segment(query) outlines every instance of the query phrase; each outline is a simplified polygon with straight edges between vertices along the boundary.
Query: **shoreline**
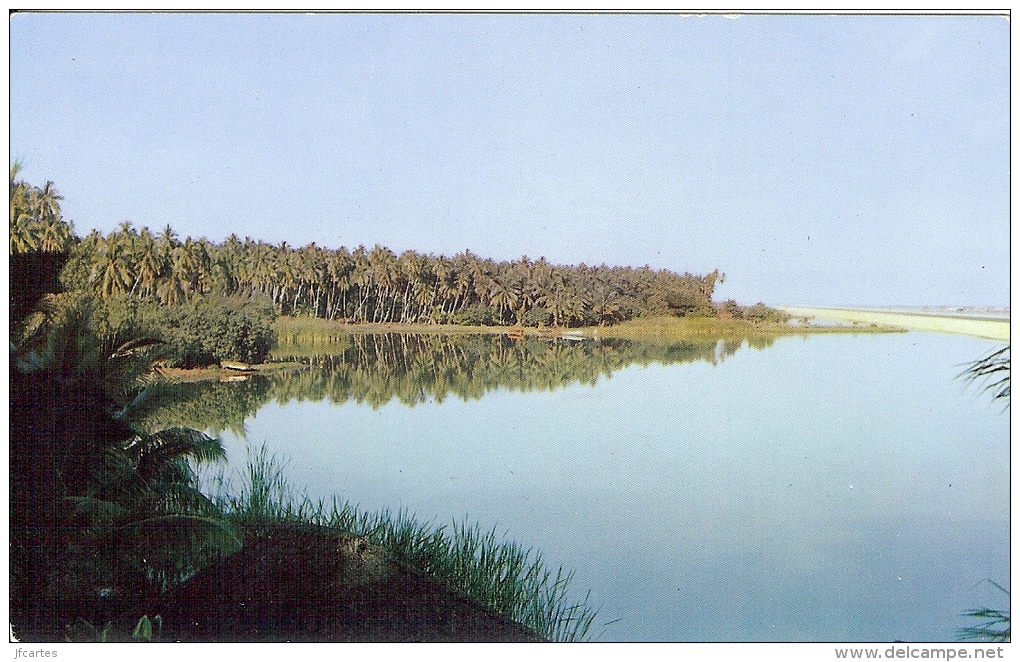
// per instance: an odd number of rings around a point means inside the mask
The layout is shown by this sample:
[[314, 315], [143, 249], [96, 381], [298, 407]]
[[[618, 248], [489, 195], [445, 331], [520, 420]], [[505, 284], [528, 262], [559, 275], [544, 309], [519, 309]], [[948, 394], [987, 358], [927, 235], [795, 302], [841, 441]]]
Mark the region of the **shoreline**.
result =
[[293, 361], [271, 362], [249, 366], [247, 370], [242, 371], [224, 368], [219, 366], [210, 366], [190, 369], [180, 368], [158, 367], [154, 369], [153, 373], [171, 383], [190, 383], [216, 380], [225, 382], [236, 381], [243, 381], [254, 375], [260, 375], [303, 368], [305, 364]]
[[1010, 341], [1010, 323], [1009, 318], [994, 317], [975, 311], [969, 314], [966, 310], [942, 313], [928, 310], [908, 311], [901, 309], [872, 309], [833, 307], [789, 306], [781, 306], [777, 308], [795, 317], [826, 319], [854, 324], [880, 324], [896, 326], [912, 331], [942, 332], [1008, 342]]
[[316, 318], [283, 316], [274, 324], [283, 345], [300, 345], [302, 336], [311, 336], [314, 342], [323, 343], [344, 335], [383, 333], [413, 333], [427, 335], [504, 335], [569, 340], [611, 338], [642, 340], [664, 336], [680, 338], [715, 335], [721, 338], [743, 335], [802, 335], [806, 333], [856, 332], [887, 332], [903, 330], [891, 325], [875, 324], [869, 327], [834, 327], [830, 325], [805, 325], [788, 322], [758, 322], [730, 317], [657, 317], [639, 318], [607, 326], [561, 327], [512, 325], [506, 326], [480, 326], [397, 323], [347, 323]]
[[[602, 327], [560, 327], [479, 326], [390, 323], [367, 323], [351, 324], [314, 318], [282, 317], [277, 322], [278, 342], [266, 364], [245, 365], [243, 370], [231, 369], [221, 365], [188, 369], [161, 367], [155, 373], [171, 383], [189, 383], [209, 381], [243, 381], [253, 376], [304, 368], [307, 364], [299, 360], [303, 356], [327, 352], [346, 336], [395, 333], [440, 336], [461, 336], [478, 335], [507, 336], [514, 340], [534, 339], [575, 343], [608, 339], [659, 343], [688, 340], [703, 341], [712, 339], [733, 340], [760, 337], [798, 336], [837, 333], [895, 333], [905, 331], [903, 327], [880, 324], [864, 326], [834, 325], [806, 325], [794, 323], [757, 323], [739, 319], [710, 317], [682, 318], [645, 318]], [[282, 361], [273, 361], [274, 356], [290, 358]]]

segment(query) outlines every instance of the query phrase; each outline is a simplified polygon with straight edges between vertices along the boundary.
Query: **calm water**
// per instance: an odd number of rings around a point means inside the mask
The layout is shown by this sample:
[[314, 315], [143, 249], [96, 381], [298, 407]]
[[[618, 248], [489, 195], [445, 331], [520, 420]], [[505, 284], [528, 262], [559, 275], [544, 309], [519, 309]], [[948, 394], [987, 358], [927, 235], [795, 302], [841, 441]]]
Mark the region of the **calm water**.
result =
[[351, 348], [313, 370], [255, 383], [209, 386], [191, 402], [193, 409], [214, 409], [232, 464], [243, 464], [249, 446], [263, 444], [286, 463], [290, 481], [313, 497], [336, 495], [367, 510], [404, 509], [438, 525], [467, 519], [541, 551], [548, 564], [575, 570], [575, 589], [600, 609], [597, 624], [608, 622], [602, 641], [948, 641], [967, 621], [960, 612], [978, 606], [1006, 608], [1006, 598], [985, 580], [1009, 586], [1009, 413], [979, 389], [957, 378], [964, 365], [998, 347], [990, 341], [926, 333], [886, 335], [788, 337], [758, 349], [733, 343], [659, 348], [631, 344], [530, 347], [527, 351], [501, 340], [495, 351], [430, 345], [396, 336]]

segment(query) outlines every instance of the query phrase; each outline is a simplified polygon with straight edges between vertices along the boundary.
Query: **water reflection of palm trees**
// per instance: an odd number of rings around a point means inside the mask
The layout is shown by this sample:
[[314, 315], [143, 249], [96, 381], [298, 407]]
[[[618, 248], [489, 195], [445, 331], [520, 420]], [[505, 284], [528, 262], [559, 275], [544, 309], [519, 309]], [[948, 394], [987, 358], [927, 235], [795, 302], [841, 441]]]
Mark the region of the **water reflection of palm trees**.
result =
[[[451, 397], [472, 401], [500, 388], [515, 391], [548, 391], [574, 384], [593, 384], [630, 365], [675, 364], [699, 362], [718, 363], [744, 346], [741, 340], [658, 343], [649, 343], [618, 339], [573, 343], [531, 337], [518, 341], [499, 335], [440, 335], [388, 333], [382, 334], [353, 334], [331, 347], [330, 353], [300, 357], [307, 367], [235, 384], [210, 383], [168, 386], [156, 412], [162, 425], [172, 422], [216, 431], [229, 430], [243, 436], [243, 422], [267, 402], [312, 401], [353, 402], [377, 408], [395, 399], [409, 407], [431, 401], [440, 403]], [[280, 355], [283, 360], [299, 358]]]

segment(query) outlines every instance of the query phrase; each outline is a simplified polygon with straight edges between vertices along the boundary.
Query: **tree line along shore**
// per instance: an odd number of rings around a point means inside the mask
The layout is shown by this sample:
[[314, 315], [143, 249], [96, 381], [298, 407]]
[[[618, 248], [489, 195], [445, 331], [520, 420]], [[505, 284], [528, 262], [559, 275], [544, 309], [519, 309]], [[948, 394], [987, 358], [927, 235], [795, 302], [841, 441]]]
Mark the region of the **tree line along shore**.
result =
[[[199, 369], [228, 361], [243, 365], [264, 363], [282, 335], [299, 344], [312, 324], [311, 337], [398, 325], [414, 328], [501, 329], [500, 333], [530, 335], [587, 327], [603, 334], [669, 335], [678, 323], [709, 336], [721, 329], [778, 328], [787, 316], [763, 304], [748, 307], [711, 301], [719, 271], [702, 276], [645, 268], [552, 265], [542, 258], [499, 262], [466, 252], [450, 258], [408, 251], [398, 256], [384, 247], [328, 250], [312, 245], [296, 249], [232, 236], [222, 243], [178, 238], [168, 226], [159, 236], [126, 223], [107, 236], [95, 231], [80, 239], [60, 214], [60, 196], [51, 181], [39, 188], [18, 179], [19, 165], [13, 165], [10, 179], [11, 529], [11, 613], [17, 635], [47, 641], [107, 636], [104, 620], [117, 615], [138, 623], [129, 637], [151, 638], [157, 614], [148, 609], [243, 548], [251, 515], [259, 526], [292, 521], [332, 525], [347, 521], [285, 505], [266, 511], [266, 476], [255, 476], [246, 493], [217, 500], [200, 491], [194, 463], [223, 459], [222, 444], [202, 432], [182, 427], [156, 428], [141, 425], [138, 412], [151, 406], [152, 367]], [[594, 615], [586, 606], [565, 603], [563, 575], [527, 567], [520, 552], [505, 556], [525, 574], [509, 583], [529, 587], [507, 603], [525, 603], [531, 631], [545, 638], [583, 637]], [[441, 581], [457, 595], [478, 585], [474, 600], [488, 610], [493, 573], [474, 563], [508, 547], [486, 540], [494, 551], [474, 552]], [[412, 524], [416, 541], [439, 557], [401, 556], [402, 561], [436, 567], [473, 534], [428, 531]], [[398, 543], [372, 540], [400, 556]], [[498, 607], [514, 621], [517, 607]]]
[[[274, 340], [272, 325], [276, 318], [297, 317], [356, 325], [368, 324], [461, 327], [506, 327], [569, 329], [584, 327], [615, 328], [624, 323], [655, 318], [743, 320], [757, 324], [783, 322], [786, 315], [761, 303], [744, 307], [733, 301], [713, 303], [714, 287], [726, 277], [718, 270], [702, 275], [639, 267], [552, 264], [543, 257], [500, 261], [478, 256], [468, 250], [450, 257], [408, 250], [398, 255], [384, 246], [328, 249], [313, 243], [299, 248], [233, 235], [219, 243], [203, 238], [180, 238], [169, 225], [157, 233], [125, 222], [107, 235], [94, 230], [80, 238], [60, 213], [61, 196], [51, 181], [40, 188], [19, 179], [20, 166], [15, 162], [10, 171], [10, 234], [11, 278], [24, 283], [29, 294], [58, 290], [87, 301], [97, 310], [94, 323], [112, 333], [117, 330], [159, 336], [168, 366], [191, 368], [212, 365], [226, 359], [257, 363], [264, 361]], [[23, 301], [13, 300], [12, 319], [19, 320], [30, 312]]]
[[[466, 524], [451, 530], [419, 524], [403, 514], [366, 514], [344, 504], [316, 505], [289, 490], [270, 460], [256, 458], [239, 490], [217, 495], [202, 491], [196, 471], [197, 465], [226, 459], [222, 443], [197, 429], [144, 425], [140, 411], [161, 406], [151, 378], [154, 361], [202, 366], [226, 356], [261, 361], [271, 348], [279, 298], [264, 293], [205, 290], [206, 270], [169, 272], [169, 280], [139, 281], [139, 273], [168, 274], [162, 261], [149, 273], [145, 264], [107, 259], [130, 252], [122, 245], [81, 240], [61, 217], [58, 193], [50, 182], [39, 189], [17, 179], [18, 165], [11, 169], [10, 202], [10, 598], [12, 635], [20, 641], [205, 640], [530, 640], [583, 638], [595, 615], [586, 605], [567, 601], [568, 573], [546, 569], [539, 555]], [[346, 557], [312, 555], [308, 576], [296, 583], [289, 565], [249, 562], [243, 550], [284, 560], [293, 549], [297, 534], [300, 548], [329, 550], [340, 544], [351, 548]], [[293, 610], [279, 610], [273, 596], [287, 593], [307, 603], [297, 622]], [[385, 570], [350, 582], [350, 573], [368, 562]], [[170, 256], [187, 261], [186, 242], [171, 242]], [[237, 599], [228, 606], [222, 598], [232, 590]], [[227, 606], [241, 619], [223, 619]], [[322, 589], [329, 593], [328, 604], [318, 601]], [[331, 630], [315, 629], [332, 618]]]

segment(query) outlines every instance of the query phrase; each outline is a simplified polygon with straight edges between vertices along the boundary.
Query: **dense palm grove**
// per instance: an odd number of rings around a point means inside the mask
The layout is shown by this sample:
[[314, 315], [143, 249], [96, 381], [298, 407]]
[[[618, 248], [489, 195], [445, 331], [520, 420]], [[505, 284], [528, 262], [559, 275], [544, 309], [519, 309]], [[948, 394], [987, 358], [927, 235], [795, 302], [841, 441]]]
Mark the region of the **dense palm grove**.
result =
[[312, 244], [299, 249], [231, 236], [220, 245], [204, 239], [179, 239], [169, 226], [158, 235], [125, 223], [115, 232], [78, 238], [60, 213], [61, 197], [51, 181], [40, 188], [18, 179], [18, 163], [10, 171], [11, 605], [17, 636], [47, 640], [79, 636], [123, 608], [168, 588], [213, 555], [237, 548], [236, 532], [197, 489], [190, 461], [222, 457], [220, 444], [195, 430], [144, 425], [136, 417], [148, 401], [145, 376], [153, 360], [190, 367], [229, 358], [258, 362], [269, 356], [275, 315], [304, 315], [348, 322], [552, 325], [609, 324], [644, 314], [715, 315], [710, 296], [719, 273], [702, 278], [649, 269], [555, 266], [543, 259], [496, 262], [466, 252], [450, 258], [408, 251], [398, 256], [384, 247], [329, 250]]
[[406, 251], [399, 255], [384, 247], [330, 250], [313, 244], [298, 248], [231, 236], [219, 244], [203, 239], [180, 240], [169, 226], [157, 235], [124, 222], [120, 229], [105, 236], [93, 231], [77, 245], [64, 280], [67, 285], [86, 285], [105, 298], [125, 293], [171, 305], [183, 303], [197, 295], [264, 296], [272, 300], [278, 314], [301, 314], [348, 322], [502, 324], [567, 326], [609, 324], [644, 314], [696, 315], [712, 313], [711, 296], [718, 272], [704, 278], [645, 268], [561, 266], [551, 264], [543, 258], [498, 262], [465, 251], [451, 258]]
[[[194, 366], [226, 357], [258, 362], [266, 357], [272, 338], [268, 330], [274, 315], [299, 315], [352, 323], [508, 325], [563, 327], [609, 325], [643, 316], [720, 316], [771, 321], [778, 313], [760, 304], [745, 309], [731, 300], [717, 306], [711, 302], [715, 284], [725, 277], [716, 270], [704, 277], [645, 267], [555, 265], [543, 258], [502, 261], [479, 257], [467, 250], [452, 257], [405, 251], [399, 255], [384, 246], [330, 249], [313, 244], [298, 248], [232, 235], [219, 244], [205, 238], [181, 240], [169, 225], [157, 234], [126, 222], [108, 235], [95, 231], [80, 239], [60, 215], [60, 195], [49, 181], [41, 188], [17, 180], [18, 164], [11, 168], [10, 252], [13, 257], [28, 252], [63, 256], [68, 262], [59, 275], [63, 289], [106, 302], [115, 315], [125, 316], [174, 345], [170, 365]], [[215, 335], [243, 339], [237, 346], [199, 346]], [[242, 310], [249, 318], [242, 329], [224, 328], [225, 320], [237, 318]]]
[[[124, 222], [118, 230], [105, 235], [95, 231], [76, 243], [63, 278], [66, 287], [87, 288], [105, 298], [126, 294], [168, 305], [182, 304], [198, 296], [264, 296], [272, 301], [278, 315], [300, 314], [347, 322], [505, 324], [568, 326], [610, 324], [645, 314], [705, 315], [713, 312], [711, 297], [719, 272], [701, 277], [648, 268], [569, 266], [553, 265], [543, 258], [496, 262], [465, 251], [451, 258], [406, 251], [399, 255], [384, 247], [330, 250], [313, 244], [298, 248], [231, 236], [219, 244], [203, 238], [181, 240], [168, 225], [159, 235]], [[12, 252], [23, 245], [44, 248], [45, 232], [12, 223]]]
[[59, 201], [63, 199], [56, 190], [53, 183], [49, 181], [41, 188], [29, 184], [16, 178], [20, 171], [20, 166], [17, 162], [10, 169], [10, 254], [34, 251], [51, 252], [66, 252], [73, 244], [73, 231], [71, 226], [63, 221], [60, 210]]

